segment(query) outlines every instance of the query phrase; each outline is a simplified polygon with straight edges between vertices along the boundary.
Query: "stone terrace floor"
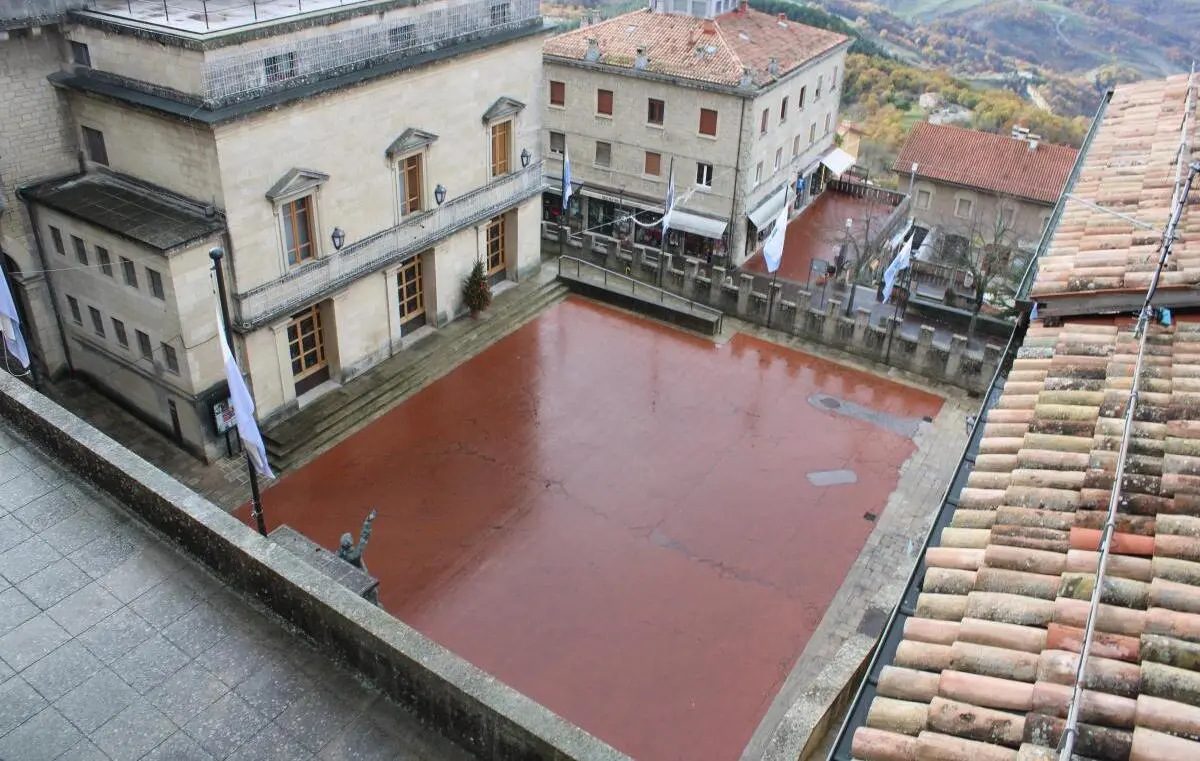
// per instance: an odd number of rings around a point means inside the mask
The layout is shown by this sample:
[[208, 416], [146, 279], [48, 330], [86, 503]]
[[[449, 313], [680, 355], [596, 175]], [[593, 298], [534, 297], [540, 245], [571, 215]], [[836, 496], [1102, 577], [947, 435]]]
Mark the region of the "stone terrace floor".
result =
[[468, 754], [416, 724], [415, 719], [296, 638], [113, 504], [22, 442], [10, 428], [0, 424], [0, 758], [9, 761], [119, 761], [150, 760], [356, 761], [470, 759]]

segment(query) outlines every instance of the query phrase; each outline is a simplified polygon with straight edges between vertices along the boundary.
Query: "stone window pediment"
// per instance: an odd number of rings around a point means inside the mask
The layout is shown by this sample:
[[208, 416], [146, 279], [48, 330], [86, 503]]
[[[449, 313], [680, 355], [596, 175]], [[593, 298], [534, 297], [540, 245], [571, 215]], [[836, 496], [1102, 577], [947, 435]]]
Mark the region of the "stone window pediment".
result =
[[298, 168], [293, 168], [283, 175], [266, 193], [267, 199], [276, 203], [312, 192], [329, 179], [329, 175], [313, 170]]
[[392, 160], [403, 155], [426, 147], [438, 140], [438, 135], [415, 127], [411, 127], [404, 130], [389, 146], [385, 152], [388, 159]]
[[525, 107], [524, 103], [508, 96], [502, 96], [493, 103], [483, 114], [483, 122], [488, 123], [514, 116], [522, 111]]

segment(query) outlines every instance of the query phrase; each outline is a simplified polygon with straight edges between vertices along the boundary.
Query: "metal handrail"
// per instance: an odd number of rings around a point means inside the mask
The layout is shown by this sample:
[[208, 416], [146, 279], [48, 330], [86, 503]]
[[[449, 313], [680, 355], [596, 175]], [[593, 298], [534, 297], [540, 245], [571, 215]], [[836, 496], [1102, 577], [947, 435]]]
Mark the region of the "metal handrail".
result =
[[642, 282], [631, 276], [609, 270], [592, 262], [567, 255], [558, 256], [557, 270], [560, 277], [563, 273], [562, 265], [564, 260], [575, 264], [575, 278], [582, 279], [581, 267], [586, 267], [600, 272], [603, 277], [604, 287], [608, 287], [608, 280], [611, 276], [619, 282], [626, 282], [630, 284], [632, 293], [636, 294], [639, 286], [644, 290], [659, 296], [659, 303], [666, 305], [667, 298], [686, 304], [689, 312], [714, 318], [720, 325], [723, 321], [724, 313], [719, 310], [681, 296], [665, 289]]

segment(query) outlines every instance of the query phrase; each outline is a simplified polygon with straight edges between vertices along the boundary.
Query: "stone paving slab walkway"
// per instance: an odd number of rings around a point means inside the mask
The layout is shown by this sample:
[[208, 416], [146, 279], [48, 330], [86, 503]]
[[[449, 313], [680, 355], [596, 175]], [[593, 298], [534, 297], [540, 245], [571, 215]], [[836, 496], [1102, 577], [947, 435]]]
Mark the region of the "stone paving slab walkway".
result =
[[210, 761], [301, 761], [470, 760], [469, 754], [417, 724], [415, 719], [284, 629], [114, 504], [25, 444], [11, 429], [0, 423], [0, 761]]

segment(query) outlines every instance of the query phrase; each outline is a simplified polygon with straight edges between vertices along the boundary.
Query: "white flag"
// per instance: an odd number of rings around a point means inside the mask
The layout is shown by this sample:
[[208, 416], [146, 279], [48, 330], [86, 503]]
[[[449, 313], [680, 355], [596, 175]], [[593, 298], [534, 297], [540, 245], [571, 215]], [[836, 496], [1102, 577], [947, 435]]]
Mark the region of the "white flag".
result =
[[909, 267], [912, 247], [912, 238], [910, 237], [884, 273], [884, 288], [882, 296], [883, 303], [887, 303], [890, 299], [893, 287], [896, 279], [900, 272]]
[[27, 347], [21, 331], [19, 315], [6, 278], [0, 275], [0, 333], [2, 333], [6, 349], [20, 364], [22, 368], [29, 368], [29, 357]]
[[767, 266], [768, 272], [773, 273], [777, 271], [781, 263], [786, 236], [786, 230], [788, 223], [788, 207], [785, 193], [785, 202], [771, 232], [764, 243], [763, 254]]
[[569, 204], [572, 193], [571, 168], [570, 170], [569, 151], [564, 147], [564, 158], [562, 176], [561, 180], [562, 186], [562, 207], [564, 211], [569, 210]]
[[217, 320], [218, 334], [238, 432], [244, 447], [258, 473], [273, 479], [274, 475], [269, 466], [263, 441], [254, 416], [255, 405], [227, 341], [219, 303], [217, 309]]

